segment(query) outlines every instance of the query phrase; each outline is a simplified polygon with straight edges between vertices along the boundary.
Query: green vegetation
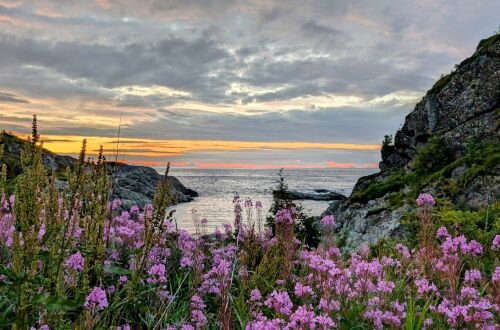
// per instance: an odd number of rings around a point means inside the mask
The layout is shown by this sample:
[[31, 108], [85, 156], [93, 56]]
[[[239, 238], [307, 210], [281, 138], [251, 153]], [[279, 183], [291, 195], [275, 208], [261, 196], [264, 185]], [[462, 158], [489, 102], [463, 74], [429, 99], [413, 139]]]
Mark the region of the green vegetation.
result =
[[[487, 174], [495, 165], [500, 163], [500, 145], [496, 143], [479, 143], [473, 140], [469, 141], [464, 155], [455, 160], [443, 140], [436, 137], [431, 137], [426, 145], [418, 149], [415, 159], [410, 163], [410, 171], [396, 170], [389, 174], [387, 178], [381, 182], [368, 185], [355, 193], [349, 198], [348, 202], [366, 203], [370, 200], [386, 196], [387, 207], [398, 207], [405, 203], [412, 203], [423, 188], [434, 185], [439, 185], [445, 193], [444, 199], [452, 199], [459, 195], [472, 181], [480, 175]], [[452, 177], [453, 170], [464, 165], [464, 171], [460, 176]]]
[[298, 239], [305, 244], [311, 247], [316, 247], [319, 242], [319, 229], [315, 217], [308, 216], [302, 205], [295, 203], [291, 198], [287, 184], [283, 174], [283, 168], [278, 173], [277, 185], [273, 192], [273, 201], [269, 211], [269, 215], [266, 219], [266, 225], [274, 231], [275, 225], [275, 217], [279, 210], [285, 209], [294, 210], [295, 213], [296, 223], [295, 231]]

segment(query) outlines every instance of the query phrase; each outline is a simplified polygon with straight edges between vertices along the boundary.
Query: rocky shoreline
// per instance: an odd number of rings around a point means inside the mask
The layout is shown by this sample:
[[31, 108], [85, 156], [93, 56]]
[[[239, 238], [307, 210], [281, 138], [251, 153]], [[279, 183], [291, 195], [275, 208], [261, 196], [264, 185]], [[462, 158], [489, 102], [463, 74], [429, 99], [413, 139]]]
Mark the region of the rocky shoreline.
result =
[[[152, 202], [157, 184], [163, 176], [151, 167], [125, 164], [126, 163], [108, 163], [108, 172], [113, 181], [112, 198], [117, 198], [122, 200], [122, 209], [127, 209], [134, 205], [136, 205], [142, 208], [147, 204]], [[20, 155], [25, 141], [9, 133], [1, 132], [0, 144], [4, 145], [5, 158], [7, 162], [8, 175], [8, 179], [13, 180], [20, 172]], [[56, 154], [46, 149], [43, 149], [42, 158], [44, 165], [48, 171], [56, 171], [58, 178], [56, 181], [56, 186], [63, 187], [66, 185], [64, 178], [65, 169], [72, 166], [78, 160], [69, 156]], [[175, 197], [175, 203], [182, 203], [192, 201], [194, 197], [198, 196], [197, 192], [184, 186], [177, 178], [169, 176], [172, 193]]]

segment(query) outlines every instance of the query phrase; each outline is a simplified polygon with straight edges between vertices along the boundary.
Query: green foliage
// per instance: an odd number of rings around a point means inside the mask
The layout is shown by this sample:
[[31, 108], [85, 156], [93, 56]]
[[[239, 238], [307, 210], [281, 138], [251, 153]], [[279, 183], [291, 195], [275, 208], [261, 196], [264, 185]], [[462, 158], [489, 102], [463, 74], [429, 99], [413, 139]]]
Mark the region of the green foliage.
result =
[[367, 201], [375, 199], [383, 196], [390, 192], [394, 192], [399, 191], [405, 187], [408, 181], [407, 173], [403, 171], [397, 171], [392, 174], [389, 178], [382, 182], [369, 185], [366, 189], [358, 191], [349, 197], [349, 202], [353, 202], [366, 203]]
[[[477, 50], [490, 47], [492, 45], [498, 42], [500, 42], [500, 34], [498, 33], [495, 34], [487, 38], [483, 39], [479, 42], [477, 47], [476, 50]], [[500, 31], [500, 26], [499, 29]]]
[[433, 85], [429, 92], [434, 94], [439, 92], [450, 80], [453, 74], [454, 73], [452, 73], [445, 75], [441, 75], [440, 79]]
[[430, 137], [425, 146], [421, 147], [417, 150], [417, 155], [411, 163], [411, 167], [417, 174], [422, 175], [438, 171], [453, 161], [453, 155], [452, 153], [443, 139], [436, 136]]
[[283, 169], [280, 169], [278, 173], [277, 185], [273, 192], [273, 201], [269, 211], [269, 215], [266, 219], [266, 225], [274, 231], [275, 225], [275, 217], [278, 211], [284, 209], [295, 209], [296, 234], [298, 239], [311, 247], [316, 247], [319, 242], [319, 230], [316, 219], [307, 215], [302, 205], [295, 203], [292, 199], [283, 173]]

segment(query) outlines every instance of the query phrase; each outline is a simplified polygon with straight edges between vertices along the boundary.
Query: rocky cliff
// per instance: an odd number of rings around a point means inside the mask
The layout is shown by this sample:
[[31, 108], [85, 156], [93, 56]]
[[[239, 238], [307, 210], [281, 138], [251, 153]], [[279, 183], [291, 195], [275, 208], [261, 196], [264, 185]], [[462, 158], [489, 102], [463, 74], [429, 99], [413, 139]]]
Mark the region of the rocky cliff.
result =
[[324, 214], [335, 214], [346, 248], [354, 248], [362, 243], [376, 243], [381, 237], [396, 237], [406, 235], [400, 223], [403, 216], [414, 207], [414, 199], [420, 191], [430, 192], [458, 207], [475, 209], [485, 207], [498, 200], [500, 192], [499, 126], [500, 104], [500, 35], [495, 35], [480, 42], [474, 54], [459, 64], [452, 73], [441, 77], [406, 118], [403, 126], [395, 135], [393, 144], [390, 138], [383, 145], [379, 173], [360, 178], [347, 201], [334, 201]]
[[[122, 208], [128, 208], [136, 204], [142, 208], [146, 204], [152, 202], [157, 184], [162, 176], [152, 168], [144, 166], [137, 166], [120, 163], [108, 163], [108, 171], [113, 181], [113, 185], [112, 198], [118, 198], [122, 200]], [[4, 160], [7, 165], [8, 171], [8, 179], [10, 183], [21, 172], [20, 163], [20, 156], [24, 141], [21, 139], [8, 133], [2, 132], [0, 136], [0, 145], [4, 145]], [[50, 171], [55, 170], [58, 174], [58, 186], [64, 186], [64, 172], [67, 167], [71, 167], [77, 160], [69, 156], [65, 156], [56, 154], [44, 149], [42, 155], [43, 161], [46, 168]], [[172, 191], [178, 203], [184, 202], [188, 202], [198, 195], [194, 190], [187, 188], [175, 177], [169, 177]]]

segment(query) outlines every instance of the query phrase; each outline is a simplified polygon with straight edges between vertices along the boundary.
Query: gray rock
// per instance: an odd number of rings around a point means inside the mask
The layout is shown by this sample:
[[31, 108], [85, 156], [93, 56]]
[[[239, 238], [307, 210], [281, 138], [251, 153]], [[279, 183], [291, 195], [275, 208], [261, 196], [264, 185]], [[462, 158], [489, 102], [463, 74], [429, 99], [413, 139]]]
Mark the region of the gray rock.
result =
[[[136, 205], [142, 208], [147, 204], [152, 202], [158, 182], [163, 176], [158, 173], [152, 168], [144, 166], [139, 166], [123, 164], [112, 164], [108, 166], [108, 170], [113, 181], [113, 198], [118, 198], [122, 200], [122, 207], [127, 208]], [[191, 189], [186, 188], [177, 178], [169, 176], [168, 179], [171, 186], [171, 191], [175, 198], [175, 202], [179, 203], [192, 201], [193, 198], [198, 196], [198, 193]]]
[[317, 189], [313, 192], [302, 192], [294, 190], [289, 191], [289, 195], [291, 199], [296, 200], [306, 200], [327, 201], [340, 200], [344, 200], [348, 197], [336, 192], [323, 189]]
[[[406, 204], [399, 207], [390, 206], [388, 200], [394, 192], [388, 192], [376, 199], [359, 203], [352, 198], [354, 194], [365, 190], [374, 184], [385, 182], [395, 170], [409, 171], [411, 162], [418, 148], [425, 145], [431, 136], [438, 136], [444, 141], [451, 154], [456, 160], [463, 155], [468, 141], [472, 138], [485, 142], [499, 143], [500, 111], [500, 34], [481, 42], [473, 56], [462, 62], [453, 73], [440, 79], [406, 118], [403, 127], [396, 132], [393, 145], [385, 146], [382, 150], [381, 172], [360, 178], [356, 184], [350, 197], [346, 200], [332, 202], [323, 215], [330, 214], [335, 215], [338, 226], [338, 234], [345, 238], [345, 250], [352, 250], [364, 243], [375, 243], [383, 237], [405, 237], [400, 221], [405, 212], [411, 211], [411, 206]], [[452, 202], [456, 204], [475, 209], [483, 208], [498, 200], [500, 195], [500, 166], [496, 165], [474, 178]], [[440, 185], [432, 182], [422, 190], [443, 197], [444, 192]], [[451, 178], [459, 179], [467, 172], [468, 167], [464, 165], [452, 170]], [[401, 187], [400, 192], [405, 193], [410, 187]]]
[[[122, 208], [128, 208], [134, 205], [138, 205], [141, 209], [147, 204], [152, 202], [157, 184], [162, 176], [152, 168], [144, 166], [139, 166], [109, 163], [107, 168], [113, 183], [112, 198], [118, 198], [122, 200]], [[7, 166], [9, 178], [13, 178], [20, 174], [20, 157], [25, 141], [10, 134], [3, 132], [1, 136], [0, 143], [4, 145], [5, 153], [8, 160]], [[48, 171], [61, 171], [75, 164], [76, 159], [69, 156], [59, 155], [44, 149], [42, 155], [43, 162]], [[177, 178], [169, 176], [173, 196], [174, 195], [176, 203], [187, 202], [198, 196], [198, 193], [191, 189], [185, 187]], [[61, 189], [67, 186], [66, 181], [56, 180], [56, 186]]]

